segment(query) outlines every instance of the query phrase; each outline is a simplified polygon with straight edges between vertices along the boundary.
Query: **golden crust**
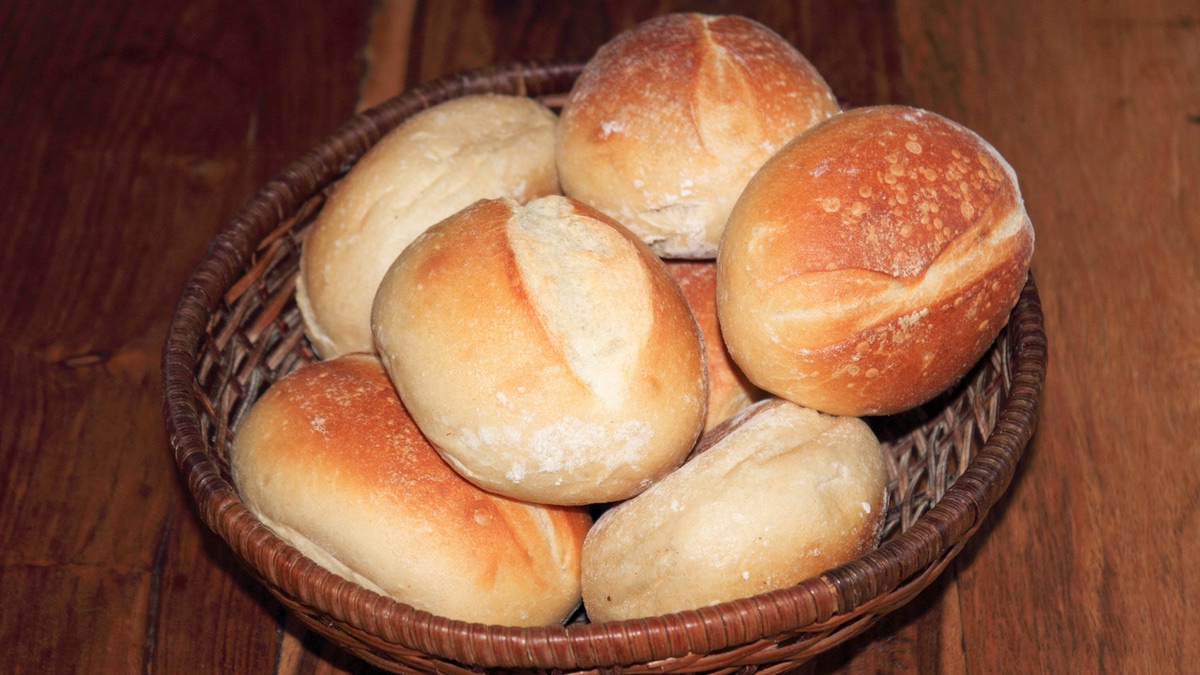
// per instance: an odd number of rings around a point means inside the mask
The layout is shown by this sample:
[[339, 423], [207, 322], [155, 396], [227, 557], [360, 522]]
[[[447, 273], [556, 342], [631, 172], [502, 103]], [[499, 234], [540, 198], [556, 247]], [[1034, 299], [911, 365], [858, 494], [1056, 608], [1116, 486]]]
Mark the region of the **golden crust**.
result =
[[808, 131], [780, 151], [751, 181], [731, 216], [719, 259], [718, 308], [730, 352], [752, 382], [780, 396], [836, 415], [892, 414], [927, 401], [962, 377], [1001, 330], [1022, 286], [1032, 254], [1034, 237], [1012, 170], [998, 153], [974, 133], [933, 113], [889, 105], [844, 113]]
[[666, 266], [679, 285], [689, 305], [704, 338], [706, 362], [709, 382], [709, 393], [705, 427], [706, 432], [739, 411], [764, 397], [765, 393], [750, 383], [731, 358], [725, 346], [717, 316], [716, 303], [716, 265], [714, 261], [693, 261], [671, 260], [666, 262]]
[[456, 470], [483, 487], [515, 498], [544, 503], [581, 504], [620, 500], [641, 491], [681, 462], [702, 429], [708, 386], [699, 331], [674, 280], [645, 244], [606, 216], [574, 200], [550, 196], [521, 206], [507, 200], [480, 202], [430, 229], [399, 258], [380, 286], [373, 318], [378, 349], [400, 394], [418, 424]]
[[244, 501], [266, 523], [308, 555], [340, 575], [427, 611], [463, 620], [522, 625], [555, 624], [571, 612], [578, 601], [579, 550], [591, 519], [581, 509], [533, 506], [485, 492], [459, 476], [438, 455], [408, 416], [377, 357], [355, 354], [306, 366], [279, 381], [259, 400], [237, 433], [231, 460], [235, 480]]
[[751, 175], [778, 148], [805, 129], [839, 111], [836, 100], [815, 68], [785, 40], [765, 27], [742, 17], [718, 17], [695, 14], [674, 14], [650, 20], [604, 45], [588, 63], [564, 106], [558, 131], [557, 159], [564, 192], [609, 214], [651, 244], [656, 252], [666, 257], [713, 258], [727, 214]]

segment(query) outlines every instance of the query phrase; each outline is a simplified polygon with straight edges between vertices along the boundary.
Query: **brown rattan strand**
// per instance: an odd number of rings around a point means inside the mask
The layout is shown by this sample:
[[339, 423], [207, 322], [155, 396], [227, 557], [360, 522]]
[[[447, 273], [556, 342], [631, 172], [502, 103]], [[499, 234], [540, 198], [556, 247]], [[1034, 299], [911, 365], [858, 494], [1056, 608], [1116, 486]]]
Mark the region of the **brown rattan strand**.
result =
[[573, 64], [514, 64], [475, 71], [424, 85], [354, 119], [267, 184], [213, 242], [180, 298], [163, 353], [164, 412], [176, 460], [204, 521], [231, 546], [237, 557], [307, 626], [372, 663], [396, 672], [477, 672], [479, 668], [589, 672], [619, 668], [628, 672], [730, 672], [747, 668], [775, 672], [804, 661], [864, 630], [882, 615], [906, 603], [930, 583], [956, 555], [1006, 488], [1036, 422], [1046, 364], [1046, 345], [1036, 287], [1030, 278], [1006, 328], [990, 352], [960, 386], [910, 414], [876, 421], [888, 453], [890, 502], [882, 546], [860, 559], [786, 589], [697, 610], [639, 620], [523, 629], [462, 623], [435, 616], [375, 594], [325, 571], [274, 535], [243, 506], [230, 482], [226, 450], [243, 415], [271, 383], [314, 357], [304, 335], [292, 292], [304, 233], [323, 204], [326, 192], [379, 137], [423, 108], [471, 93], [505, 93], [560, 100], [581, 68]]

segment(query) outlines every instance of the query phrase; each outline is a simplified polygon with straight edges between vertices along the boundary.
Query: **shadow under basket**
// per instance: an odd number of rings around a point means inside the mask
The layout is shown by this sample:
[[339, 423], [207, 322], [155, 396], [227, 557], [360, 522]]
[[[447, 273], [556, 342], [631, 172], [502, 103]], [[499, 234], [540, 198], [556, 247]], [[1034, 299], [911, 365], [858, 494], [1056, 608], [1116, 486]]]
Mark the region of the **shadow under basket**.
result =
[[958, 386], [921, 408], [899, 416], [870, 420], [887, 448], [890, 502], [882, 545], [865, 556], [786, 589], [694, 610], [644, 619], [594, 624], [581, 617], [563, 626], [523, 628], [470, 624], [436, 616], [376, 594], [327, 572], [279, 538], [248, 511], [232, 484], [227, 458], [234, 432], [250, 407], [273, 382], [314, 358], [293, 297], [301, 244], [330, 187], [385, 133], [426, 107], [467, 94], [494, 93], [530, 96], [556, 107], [582, 68], [577, 64], [515, 64], [469, 72], [427, 84], [356, 117], [268, 183], [213, 242], [183, 292], [170, 327], [162, 364], [165, 418], [174, 455], [204, 521], [228, 543], [242, 563], [289, 609], [313, 630], [375, 665], [397, 672], [478, 672], [484, 669], [569, 672], [620, 669], [627, 672], [778, 671], [797, 665], [865, 630], [882, 615], [905, 604], [930, 583], [956, 555], [1006, 489], [1036, 423], [1047, 356], [1040, 301], [1030, 277], [1006, 327], [988, 353]]

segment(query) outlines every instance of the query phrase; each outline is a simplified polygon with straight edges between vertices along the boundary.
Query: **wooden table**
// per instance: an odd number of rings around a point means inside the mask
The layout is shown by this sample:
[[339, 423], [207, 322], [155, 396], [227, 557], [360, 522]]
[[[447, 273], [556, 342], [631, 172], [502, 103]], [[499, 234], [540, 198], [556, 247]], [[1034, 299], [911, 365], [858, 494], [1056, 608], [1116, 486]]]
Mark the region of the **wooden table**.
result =
[[370, 2], [9, 1], [0, 10], [0, 518], [0, 671], [290, 673], [371, 671], [289, 619], [199, 521], [171, 461], [160, 411], [159, 354], [175, 299], [209, 240], [261, 184], [352, 114], [356, 106], [452, 71], [512, 59], [585, 59], [601, 42], [645, 17], [679, 8], [725, 14], [739, 7], [794, 42], [822, 72], [847, 106], [895, 101], [932, 109], [968, 125], [990, 140], [1016, 167], [1038, 236], [1034, 267], [1044, 303], [1051, 358], [1040, 427], [1010, 490], [968, 548], [926, 592], [861, 637], [819, 659], [816, 672], [1185, 672], [1200, 660], [1200, 238], [1200, 4], [1187, 0], [787, 2]]

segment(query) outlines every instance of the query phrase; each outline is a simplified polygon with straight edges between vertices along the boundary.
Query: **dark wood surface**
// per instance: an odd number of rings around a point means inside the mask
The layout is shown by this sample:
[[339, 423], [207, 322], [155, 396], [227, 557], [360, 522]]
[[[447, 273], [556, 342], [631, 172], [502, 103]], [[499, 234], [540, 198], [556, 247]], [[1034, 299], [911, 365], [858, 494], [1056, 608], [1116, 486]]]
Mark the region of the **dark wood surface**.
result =
[[991, 141], [1015, 166], [1038, 237], [1034, 265], [1044, 304], [1051, 357], [1041, 424], [1010, 490], [964, 552], [926, 592], [855, 640], [822, 656], [812, 669], [820, 673], [1189, 672], [1200, 657], [1200, 339], [1200, 4], [1182, 0], [779, 2], [487, 2], [480, 0], [273, 3], [188, 0], [20, 1], [0, 4], [0, 670], [7, 672], [132, 672], [309, 673], [373, 671], [298, 625], [240, 569], [222, 543], [199, 522], [170, 457], [160, 411], [158, 358], [174, 302], [207, 243], [256, 188], [365, 104], [448, 72], [512, 59], [584, 59], [616, 32], [650, 16], [678, 9], [748, 14], [786, 36], [812, 60], [845, 104], [904, 103], [934, 110], [966, 124]]

